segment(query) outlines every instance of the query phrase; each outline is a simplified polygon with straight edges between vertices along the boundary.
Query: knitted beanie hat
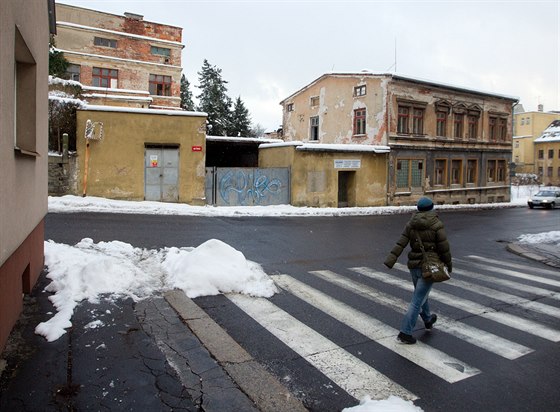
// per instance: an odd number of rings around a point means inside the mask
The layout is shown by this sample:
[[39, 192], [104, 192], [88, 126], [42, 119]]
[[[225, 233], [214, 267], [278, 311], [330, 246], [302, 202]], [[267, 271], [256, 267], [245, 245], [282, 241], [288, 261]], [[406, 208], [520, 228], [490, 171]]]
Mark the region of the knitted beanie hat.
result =
[[419, 199], [417, 203], [417, 207], [418, 211], [429, 211], [433, 209], [434, 205], [431, 199], [430, 199], [426, 197], [423, 197]]

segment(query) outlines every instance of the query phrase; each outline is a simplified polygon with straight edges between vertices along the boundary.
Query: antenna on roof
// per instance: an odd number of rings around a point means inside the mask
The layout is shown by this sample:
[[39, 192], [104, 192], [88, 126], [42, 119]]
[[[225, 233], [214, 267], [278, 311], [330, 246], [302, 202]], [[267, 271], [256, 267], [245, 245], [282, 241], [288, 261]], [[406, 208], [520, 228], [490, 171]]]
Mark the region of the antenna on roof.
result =
[[394, 71], [396, 74], [397, 70], [397, 40], [395, 36], [394, 54], [394, 61], [393, 65], [392, 65], [386, 70], [389, 71], [394, 68]]

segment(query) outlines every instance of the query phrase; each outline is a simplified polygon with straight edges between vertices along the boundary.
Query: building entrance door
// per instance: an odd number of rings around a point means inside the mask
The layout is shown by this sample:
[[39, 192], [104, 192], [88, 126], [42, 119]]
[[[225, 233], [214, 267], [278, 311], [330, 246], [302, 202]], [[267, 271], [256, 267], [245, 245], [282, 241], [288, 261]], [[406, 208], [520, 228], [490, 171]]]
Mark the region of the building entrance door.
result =
[[354, 181], [355, 171], [338, 171], [338, 207], [344, 207], [355, 206], [355, 192]]
[[178, 193], [178, 177], [179, 155], [179, 148], [175, 146], [146, 146], [145, 151], [145, 200], [171, 202], [178, 202], [179, 198]]

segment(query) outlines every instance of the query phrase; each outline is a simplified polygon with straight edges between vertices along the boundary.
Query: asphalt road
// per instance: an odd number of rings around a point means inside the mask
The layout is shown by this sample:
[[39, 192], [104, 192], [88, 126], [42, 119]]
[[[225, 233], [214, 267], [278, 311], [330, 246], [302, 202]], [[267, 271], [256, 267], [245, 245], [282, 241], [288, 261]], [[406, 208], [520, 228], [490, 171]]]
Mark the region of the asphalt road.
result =
[[[509, 253], [504, 246], [522, 234], [546, 232], [560, 229], [560, 212], [556, 210], [530, 210], [526, 208], [441, 212], [452, 249], [458, 281], [468, 281], [471, 289], [449, 283], [436, 286], [436, 290], [444, 292], [458, 300], [466, 299], [473, 308], [480, 306], [486, 310], [471, 312], [455, 304], [434, 299], [433, 310], [458, 324], [486, 333], [509, 342], [529, 350], [522, 355], [506, 359], [501, 353], [492, 353], [437, 327], [430, 334], [420, 329], [414, 333], [424, 345], [464, 362], [454, 367], [465, 370], [464, 365], [478, 372], [471, 376], [451, 382], [387, 348], [385, 340], [373, 338], [311, 304], [308, 300], [286, 291], [275, 295], [269, 302], [331, 342], [419, 398], [415, 403], [427, 411], [470, 411], [475, 410], [512, 411], [557, 410], [560, 400], [557, 384], [560, 380], [559, 318], [554, 316], [560, 309], [560, 276], [548, 267]], [[261, 218], [219, 218], [98, 214], [48, 214], [46, 221], [46, 239], [72, 244], [86, 237], [99, 241], [121, 240], [138, 247], [196, 246], [211, 238], [220, 239], [245, 254], [246, 258], [260, 263], [267, 273], [274, 276], [284, 274], [371, 317], [372, 321], [395, 328], [400, 324], [401, 312], [319, 278], [309, 272], [328, 270], [344, 281], [358, 282], [364, 290], [374, 290], [408, 302], [410, 292], [394, 285], [356, 273], [352, 268], [361, 267], [386, 273], [387, 277], [407, 281], [407, 273], [394, 269], [388, 272], [382, 263], [410, 215], [349, 217]], [[197, 303], [258, 361], [274, 374], [311, 410], [334, 411], [356, 404], [356, 400], [334, 379], [330, 379], [309, 358], [305, 358], [225, 296], [197, 298]], [[472, 271], [481, 276], [513, 283], [493, 283], [469, 277], [460, 271]], [[519, 324], [499, 322], [485, 313], [517, 320]], [[479, 294], [476, 289], [492, 288], [496, 296]], [[536, 330], [551, 330], [552, 337], [535, 336]], [[536, 310], [526, 302], [543, 304]], [[355, 370], [357, 381], [366, 378]], [[512, 278], [508, 270], [522, 274]], [[547, 291], [545, 297], [534, 288]], [[398, 261], [406, 264], [404, 256]]]

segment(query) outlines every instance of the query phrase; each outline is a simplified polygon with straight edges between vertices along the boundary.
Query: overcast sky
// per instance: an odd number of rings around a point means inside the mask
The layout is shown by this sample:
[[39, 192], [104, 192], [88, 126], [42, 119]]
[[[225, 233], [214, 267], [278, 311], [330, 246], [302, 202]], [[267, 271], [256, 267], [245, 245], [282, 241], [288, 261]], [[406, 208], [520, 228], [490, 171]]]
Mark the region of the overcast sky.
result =
[[143, 15], [145, 20], [182, 27], [184, 48], [182, 58], [183, 72], [191, 84], [192, 93], [197, 96], [198, 74], [205, 59], [222, 70], [223, 79], [228, 81], [228, 95], [235, 100], [240, 95], [250, 112], [253, 123], [259, 123], [269, 131], [281, 126], [282, 112], [279, 102], [323, 74], [331, 72], [357, 72], [367, 69], [376, 73], [392, 72], [473, 89], [518, 97], [526, 111], [536, 111], [539, 103], [544, 104], [544, 111], [560, 110], [560, 55], [560, 0], [532, 1], [475, 1], [360, 1], [344, 0], [332, 1], [290, 0], [284, 1], [262, 0], [255, 1], [125, 0], [56, 0], [61, 3], [74, 5], [121, 15], [130, 12]]

